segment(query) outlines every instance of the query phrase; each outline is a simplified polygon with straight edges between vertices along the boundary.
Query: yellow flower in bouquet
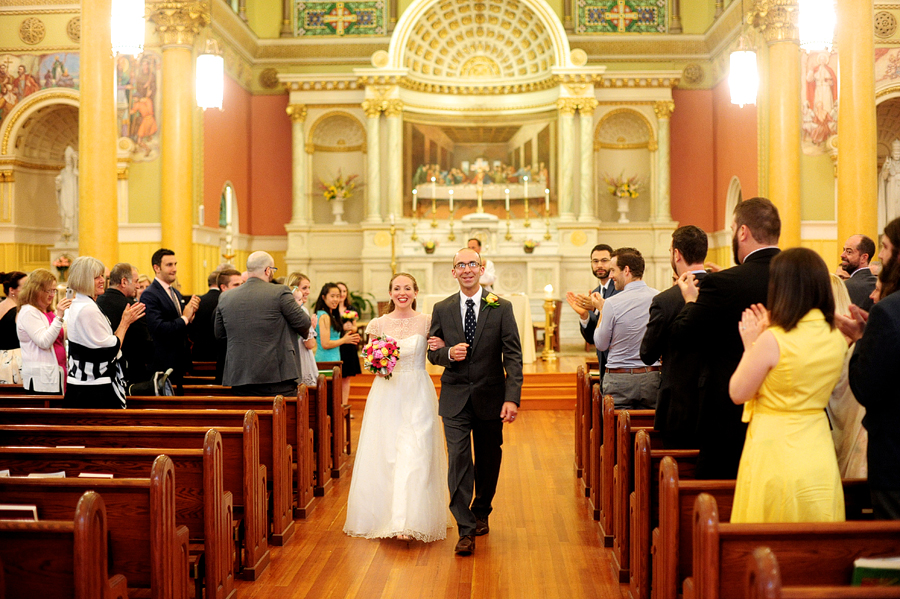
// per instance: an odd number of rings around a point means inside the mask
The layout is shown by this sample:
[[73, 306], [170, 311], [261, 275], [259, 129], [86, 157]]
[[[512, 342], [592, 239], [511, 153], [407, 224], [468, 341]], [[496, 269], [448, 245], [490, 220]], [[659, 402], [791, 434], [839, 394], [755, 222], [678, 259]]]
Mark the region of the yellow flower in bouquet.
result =
[[607, 185], [608, 192], [613, 195], [619, 198], [637, 198], [639, 194], [640, 185], [637, 175], [625, 179], [624, 174], [620, 174], [620, 176], [615, 178], [608, 175], [604, 175], [604, 180]]
[[338, 198], [347, 199], [351, 196], [357, 185], [355, 180], [359, 175], [352, 175], [344, 177], [339, 170], [338, 175], [331, 184], [320, 181], [319, 186], [323, 193], [324, 198], [328, 201]]

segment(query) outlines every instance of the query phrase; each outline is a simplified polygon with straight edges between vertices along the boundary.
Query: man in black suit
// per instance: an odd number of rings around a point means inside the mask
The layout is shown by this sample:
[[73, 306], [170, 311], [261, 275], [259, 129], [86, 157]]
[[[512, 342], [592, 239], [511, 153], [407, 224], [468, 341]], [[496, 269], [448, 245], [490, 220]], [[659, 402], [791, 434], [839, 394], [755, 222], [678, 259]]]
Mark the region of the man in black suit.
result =
[[442, 339], [447, 347], [428, 350], [428, 361], [444, 367], [441, 382], [439, 413], [443, 420], [448, 452], [448, 479], [450, 490], [450, 509], [458, 523], [459, 539], [454, 551], [459, 555], [471, 555], [475, 548], [475, 537], [489, 533], [488, 517], [492, 510], [492, 500], [496, 490], [502, 456], [503, 424], [515, 422], [519, 404], [523, 379], [521, 345], [511, 303], [483, 290], [479, 282], [484, 269], [480, 255], [467, 247], [455, 255], [452, 273], [461, 290], [434, 306], [429, 336]]
[[698, 289], [693, 273], [685, 273], [677, 280], [686, 304], [676, 318], [671, 331], [672, 343], [699, 351], [703, 359], [699, 380], [698, 444], [700, 451], [697, 469], [698, 479], [735, 479], [746, 433], [746, 425], [741, 422], [742, 406], [732, 403], [728, 389], [729, 381], [743, 354], [743, 347], [738, 327], [743, 311], [753, 304], [766, 304], [768, 292], [769, 266], [772, 258], [780, 252], [777, 246], [781, 228], [781, 221], [776, 207], [766, 198], [751, 198], [738, 204], [734, 211], [732, 247], [735, 261], [738, 266], [707, 275]]
[[837, 273], [845, 282], [852, 303], [864, 310], [869, 311], [874, 303], [870, 296], [875, 288], [878, 277], [870, 271], [869, 264], [875, 253], [875, 242], [870, 238], [861, 234], [857, 234], [850, 237], [844, 245], [841, 257], [841, 263]]
[[[154, 349], [145, 318], [141, 318], [132, 322], [127, 331], [121, 349], [124, 362], [124, 376], [128, 385], [150, 380], [153, 374], [146, 366], [151, 362]], [[127, 263], [118, 263], [111, 269], [109, 279], [110, 285], [104, 294], [97, 297], [96, 302], [101, 311], [109, 320], [113, 331], [118, 328], [124, 310], [135, 301], [135, 284], [139, 275], [137, 268]]]
[[[687, 347], [673, 343], [670, 333], [671, 326], [686, 303], [677, 284], [653, 297], [650, 307], [650, 315], [640, 352], [641, 360], [650, 367], [661, 359], [661, 377], [656, 409], [654, 428], [660, 432], [665, 447], [675, 449], [697, 447], [698, 380], [700, 375], [701, 357], [696, 347]], [[704, 263], [708, 249], [708, 237], [704, 231], [692, 224], [674, 230], [669, 252], [673, 269], [677, 278], [686, 273], [692, 273], [697, 281], [702, 281], [706, 274]]]
[[180, 383], [184, 374], [190, 367], [190, 356], [187, 333], [188, 327], [195, 315], [200, 299], [193, 295], [187, 303], [179, 291], [173, 287], [177, 274], [177, 261], [173, 250], [162, 248], [154, 253], [151, 260], [156, 277], [150, 286], [142, 292], [141, 299], [146, 308], [145, 314], [149, 330], [154, 342], [155, 350], [151, 366], [152, 371], [164, 371], [172, 367], [173, 373], [170, 379], [176, 383]]
[[[610, 265], [613, 248], [606, 244], [598, 244], [591, 250], [591, 271], [599, 281], [599, 285], [590, 293], [600, 293], [601, 297], [605, 300], [619, 292], [610, 276]], [[566, 300], [579, 316], [580, 320], [580, 331], [586, 343], [594, 345], [594, 335], [599, 319], [599, 312], [595, 310], [591, 302], [591, 294], [577, 294], [573, 292], [567, 292]], [[597, 351], [601, 381], [606, 365], [608, 351]]]
[[193, 361], [209, 362], [216, 360], [216, 342], [213, 330], [213, 324], [214, 314], [219, 301], [220, 290], [217, 285], [219, 271], [215, 270], [208, 277], [208, 291], [199, 297], [199, 304], [194, 318], [188, 328], [188, 334], [192, 344], [191, 355]]

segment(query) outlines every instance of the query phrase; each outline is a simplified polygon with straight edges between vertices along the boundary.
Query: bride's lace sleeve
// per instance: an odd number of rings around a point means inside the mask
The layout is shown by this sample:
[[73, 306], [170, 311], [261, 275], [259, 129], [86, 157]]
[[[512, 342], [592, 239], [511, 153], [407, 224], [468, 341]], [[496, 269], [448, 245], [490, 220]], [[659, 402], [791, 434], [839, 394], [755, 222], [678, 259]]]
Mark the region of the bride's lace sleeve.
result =
[[[367, 337], [371, 337], [378, 336], [382, 334], [382, 326], [383, 318], [377, 317], [369, 322], [366, 328], [366, 333]], [[368, 342], [367, 338], [364, 342]]]

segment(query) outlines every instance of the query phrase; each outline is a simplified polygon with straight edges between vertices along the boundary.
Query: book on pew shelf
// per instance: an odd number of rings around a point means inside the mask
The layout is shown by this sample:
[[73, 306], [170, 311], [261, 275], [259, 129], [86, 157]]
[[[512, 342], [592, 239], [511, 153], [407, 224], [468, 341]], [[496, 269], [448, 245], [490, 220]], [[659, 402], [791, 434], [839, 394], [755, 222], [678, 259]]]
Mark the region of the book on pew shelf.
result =
[[111, 473], [91, 473], [83, 472], [78, 475], [79, 478], [107, 479], [113, 479], [114, 475]]
[[854, 565], [852, 586], [900, 586], [900, 557], [885, 557], [881, 558], [859, 558], [854, 561]]
[[2, 470], [0, 470], [0, 477], [4, 478], [6, 477], [10, 477], [10, 470], [6, 469]]
[[42, 473], [29, 473], [27, 477], [30, 478], [66, 478], [66, 474], [65, 471], [58, 471], [60, 472]]
[[0, 504], [0, 520], [13, 520], [34, 521], [38, 521], [37, 507], [33, 505]]

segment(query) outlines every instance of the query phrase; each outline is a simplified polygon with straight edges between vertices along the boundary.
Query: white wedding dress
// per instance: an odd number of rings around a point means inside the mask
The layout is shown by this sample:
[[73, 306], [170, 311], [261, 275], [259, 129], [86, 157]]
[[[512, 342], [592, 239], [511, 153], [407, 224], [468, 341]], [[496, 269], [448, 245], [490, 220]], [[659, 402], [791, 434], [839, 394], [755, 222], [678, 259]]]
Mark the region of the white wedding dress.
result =
[[449, 521], [446, 453], [439, 423], [437, 398], [434, 386], [425, 368], [427, 341], [431, 315], [419, 314], [411, 318], [398, 319], [387, 316], [376, 318], [368, 324], [366, 334], [372, 336], [388, 335], [398, 341], [400, 355], [390, 380], [376, 376], [367, 399], [352, 476], [344, 532], [354, 537], [387, 538], [405, 535], [426, 542], [445, 539]]

